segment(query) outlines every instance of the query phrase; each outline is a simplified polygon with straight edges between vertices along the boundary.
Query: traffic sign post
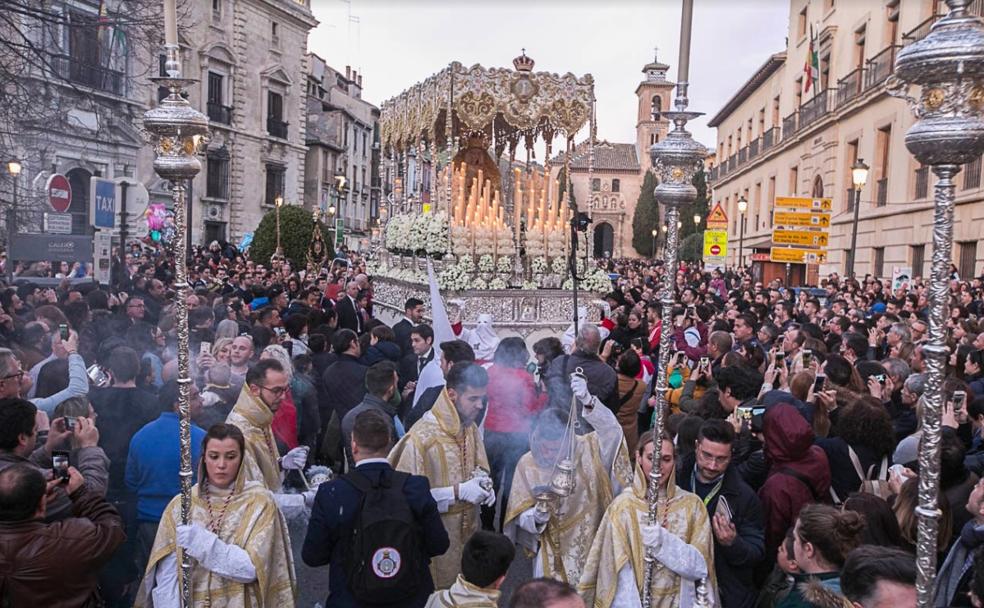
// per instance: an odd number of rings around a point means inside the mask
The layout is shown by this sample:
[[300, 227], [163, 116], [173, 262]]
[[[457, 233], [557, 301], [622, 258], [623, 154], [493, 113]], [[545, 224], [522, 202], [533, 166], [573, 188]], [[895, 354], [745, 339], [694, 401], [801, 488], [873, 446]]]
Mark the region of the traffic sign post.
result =
[[90, 223], [95, 228], [113, 229], [115, 225], [117, 209], [117, 185], [115, 181], [108, 179], [93, 177], [91, 181], [91, 188]]
[[44, 232], [52, 234], [72, 234], [72, 215], [67, 213], [46, 213], [44, 215]]
[[825, 212], [780, 211], [776, 209], [773, 213], [773, 224], [777, 226], [788, 227], [810, 227], [829, 228], [831, 219], [830, 214]]
[[832, 199], [828, 198], [781, 197], [776, 197], [774, 206], [784, 208], [805, 209], [817, 211], [832, 211]]
[[55, 173], [48, 178], [45, 189], [48, 202], [52, 210], [57, 213], [63, 213], [67, 212], [71, 205], [72, 199], [72, 191], [70, 182], [67, 177], [61, 174]]
[[828, 233], [821, 231], [777, 229], [773, 229], [773, 243], [779, 245], [789, 245], [815, 247], [819, 247], [823, 248], [827, 247], [829, 238]]
[[711, 269], [724, 267], [726, 260], [728, 235], [727, 231], [721, 230], [713, 230], [709, 229], [704, 231], [703, 244], [703, 260], [705, 264], [705, 268]]
[[[829, 228], [831, 224], [832, 202], [830, 198], [778, 197], [774, 200], [772, 241], [774, 246], [770, 250], [770, 258], [771, 262], [786, 263], [786, 284], [790, 284], [792, 273], [791, 264], [823, 264], [826, 260], [826, 248], [829, 243]], [[784, 244], [788, 247], [777, 247]]]
[[821, 250], [813, 250], [798, 248], [772, 247], [770, 251], [770, 257], [771, 261], [780, 263], [819, 264], [824, 263], [826, 259], [826, 252]]

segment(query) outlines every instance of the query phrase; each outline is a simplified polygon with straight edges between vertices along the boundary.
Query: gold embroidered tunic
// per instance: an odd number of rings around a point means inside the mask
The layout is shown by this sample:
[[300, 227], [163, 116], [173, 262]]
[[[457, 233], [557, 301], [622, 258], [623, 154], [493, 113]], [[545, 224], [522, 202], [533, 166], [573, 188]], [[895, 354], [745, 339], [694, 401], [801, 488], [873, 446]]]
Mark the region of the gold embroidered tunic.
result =
[[[452, 486], [468, 481], [477, 467], [489, 472], [489, 467], [483, 443], [476, 426], [472, 424], [463, 427], [454, 405], [445, 388], [431, 410], [424, 415], [396, 445], [387, 458], [394, 469], [428, 477], [432, 489]], [[436, 589], [447, 589], [454, 583], [459, 572], [463, 547], [474, 532], [480, 528], [480, 507], [463, 501], [453, 503], [440, 517], [450, 539], [450, 548], [445, 554], [432, 559], [431, 570]]]
[[279, 455], [271, 428], [273, 414], [267, 406], [250, 391], [248, 386], [243, 386], [240, 396], [227, 418], [226, 423], [235, 425], [243, 432], [246, 442], [246, 448], [240, 473], [248, 481], [260, 481], [272, 492], [277, 493], [282, 490], [282, 481], [278, 459]]
[[459, 574], [454, 584], [448, 589], [433, 593], [424, 608], [497, 608], [500, 594], [499, 589], [489, 589], [477, 587], [467, 581]]

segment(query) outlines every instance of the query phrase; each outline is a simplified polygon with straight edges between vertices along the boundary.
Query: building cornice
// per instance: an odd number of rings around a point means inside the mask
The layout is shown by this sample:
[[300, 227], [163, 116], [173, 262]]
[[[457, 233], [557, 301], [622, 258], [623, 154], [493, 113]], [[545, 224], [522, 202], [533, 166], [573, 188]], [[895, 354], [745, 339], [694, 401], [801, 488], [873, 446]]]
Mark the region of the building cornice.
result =
[[787, 56], [785, 51], [771, 55], [765, 62], [708, 123], [708, 127], [717, 127], [729, 116], [756, 90], [777, 70], [784, 65]]

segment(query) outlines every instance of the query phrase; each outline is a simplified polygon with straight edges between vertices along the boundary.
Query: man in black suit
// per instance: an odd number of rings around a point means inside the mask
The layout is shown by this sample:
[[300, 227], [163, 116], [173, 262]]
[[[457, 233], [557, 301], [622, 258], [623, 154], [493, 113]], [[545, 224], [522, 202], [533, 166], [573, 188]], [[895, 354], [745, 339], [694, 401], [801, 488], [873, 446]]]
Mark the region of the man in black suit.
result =
[[[409, 384], [416, 382], [422, 370], [435, 356], [433, 345], [434, 333], [430, 325], [420, 324], [410, 330], [410, 351], [401, 359], [399, 371], [399, 390], [403, 392]], [[413, 385], [409, 390], [413, 391]]]
[[321, 378], [322, 390], [319, 396], [319, 409], [322, 425], [321, 434], [322, 442], [331, 441], [326, 445], [319, 444], [320, 451], [340, 457], [337, 462], [341, 462], [342, 447], [340, 434], [330, 440], [328, 431], [334, 417], [339, 425], [346, 413], [360, 403], [366, 395], [365, 376], [368, 368], [359, 362], [361, 352], [359, 340], [353, 331], [339, 328], [332, 337], [332, 347], [338, 358], [335, 362], [328, 366]]
[[340, 295], [335, 307], [338, 320], [338, 328], [353, 330], [358, 336], [363, 332], [363, 320], [359, 308], [357, 299], [359, 295], [359, 286], [355, 281], [351, 281], [346, 284], [344, 295]]
[[[406, 395], [403, 401], [403, 406], [407, 413], [405, 417], [405, 428], [408, 432], [412, 425], [431, 409], [446, 385], [442, 384], [423, 389], [424, 391], [414, 405], [414, 394]], [[468, 343], [462, 340], [451, 340], [440, 343], [441, 354], [440, 363], [441, 370], [446, 379], [451, 368], [460, 363], [475, 363], [475, 352]], [[484, 415], [484, 409], [478, 419], [479, 425]]]
[[396, 337], [396, 343], [400, 347], [402, 356], [406, 356], [411, 350], [411, 330], [422, 322], [424, 311], [423, 301], [410, 297], [405, 304], [405, 314], [404, 318], [395, 324], [392, 328]]
[[[355, 606], [355, 601], [349, 590], [349, 569], [347, 544], [351, 542], [363, 503], [364, 493], [346, 476], [331, 481], [320, 486], [316, 495], [302, 551], [302, 559], [308, 566], [317, 567], [329, 564], [329, 595], [326, 606]], [[400, 602], [400, 606], [423, 607], [434, 587], [430, 569], [430, 558], [445, 554], [450, 544], [427, 478], [423, 476], [409, 475], [401, 487], [416, 524], [413, 529], [419, 530], [417, 556], [402, 556], [402, 564], [417, 570], [416, 579], [419, 583], [413, 595]], [[385, 460], [392, 444], [392, 424], [382, 412], [368, 409], [357, 416], [353, 426], [350, 446], [356, 465], [354, 473], [374, 485], [391, 485], [397, 474]]]

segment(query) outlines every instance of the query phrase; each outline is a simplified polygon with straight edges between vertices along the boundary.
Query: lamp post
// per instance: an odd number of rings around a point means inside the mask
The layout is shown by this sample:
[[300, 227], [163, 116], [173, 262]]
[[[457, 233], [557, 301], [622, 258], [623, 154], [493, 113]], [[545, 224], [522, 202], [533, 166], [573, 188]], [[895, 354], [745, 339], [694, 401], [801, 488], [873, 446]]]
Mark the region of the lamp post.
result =
[[[174, 0], [164, 0], [166, 72], [167, 76], [150, 80], [169, 89], [169, 95], [157, 106], [144, 113], [143, 123], [145, 130], [151, 134], [154, 145], [154, 170], [161, 178], [169, 181], [174, 203], [175, 238], [174, 243], [176, 296], [175, 301], [178, 342], [177, 350], [179, 399], [179, 420], [181, 523], [185, 525], [189, 522], [192, 480], [190, 419], [190, 363], [187, 295], [190, 289], [187, 281], [186, 200], [186, 186], [201, 170], [200, 154], [208, 138], [208, 118], [194, 109], [182, 95], [185, 87], [197, 81], [183, 78], [177, 35], [176, 4]], [[182, 605], [191, 606], [191, 559], [185, 551], [180, 560]]]
[[[675, 125], [668, 135], [650, 148], [652, 164], [659, 180], [654, 192], [657, 202], [666, 208], [667, 236], [664, 247], [664, 281], [660, 296], [662, 307], [662, 326], [669, 329], [673, 323], [672, 313], [676, 302], [674, 287], [678, 263], [681, 208], [692, 205], [697, 199], [698, 192], [692, 181], [707, 155], [706, 147], [695, 141], [686, 128], [687, 122], [700, 116], [699, 112], [687, 111], [688, 103], [690, 46], [693, 12], [693, 0], [682, 0], [680, 41], [674, 110], [662, 114]], [[672, 348], [671, 340], [672, 332], [664, 330], [661, 335], [655, 394], [658, 400], [653, 417], [653, 430], [656, 437], [656, 450], [661, 451], [662, 442], [659, 438], [664, 430], [664, 417], [669, 405], [666, 398], [668, 385], [667, 369]], [[653, 466], [648, 478], [647, 501], [648, 509], [647, 524], [656, 526], [659, 521], [659, 499], [663, 480], [659, 466]], [[652, 587], [657, 562], [654, 550], [647, 549], [645, 555], [645, 572], [642, 593], [642, 608], [651, 608], [653, 604]], [[695, 605], [702, 607], [708, 604], [707, 580], [701, 578], [697, 581]]]
[[739, 267], [744, 268], [743, 257], [743, 243], [745, 224], [745, 216], [748, 206], [747, 200], [743, 196], [738, 199], [737, 203], [739, 214]]
[[948, 357], [945, 322], [950, 293], [949, 268], [952, 253], [955, 177], [962, 165], [980, 157], [984, 149], [984, 118], [979, 111], [984, 87], [984, 22], [967, 11], [969, 0], [947, 0], [949, 14], [936, 22], [926, 36], [900, 50], [888, 86], [889, 93], [906, 100], [917, 120], [905, 135], [906, 146], [916, 160], [931, 167], [938, 180], [934, 187], [933, 251], [929, 293], [928, 338], [924, 348], [927, 376], [922, 419], [923, 429], [919, 458], [917, 565], [917, 606], [927, 608], [934, 605], [938, 527], [941, 512], [938, 505], [940, 478], [941, 419], [945, 396], [943, 391], [944, 367]]
[[858, 158], [851, 168], [853, 187], [854, 185], [854, 208], [851, 243], [844, 275], [849, 278], [854, 276], [854, 270], [856, 255], [856, 248], [861, 192], [866, 183], [868, 175], [869, 167], [862, 159]]
[[283, 251], [281, 245], [280, 213], [280, 209], [283, 204], [283, 196], [279, 194], [275, 197], [274, 203], [275, 201], [276, 239], [276, 245], [274, 254], [271, 257], [271, 265], [276, 267], [276, 263], [282, 262], [284, 258]]
[[655, 257], [656, 253], [657, 238], [658, 234], [658, 229], [654, 228], [651, 230], [652, 242], [651, 253], [651, 257]]
[[19, 177], [23, 168], [22, 164], [19, 160], [11, 159], [6, 164], [8, 171], [12, 178], [12, 205], [8, 208], [7, 225], [8, 232], [7, 243], [7, 255], [6, 266], [7, 282], [8, 286], [13, 286], [13, 258], [11, 248], [11, 243], [12, 237], [16, 232], [16, 224], [17, 220], [16, 216], [18, 205], [18, 187]]
[[694, 213], [693, 217], [695, 228], [700, 225], [701, 219], [702, 219], [700, 214]]
[[327, 212], [331, 236], [331, 243], [332, 251], [334, 251], [335, 245], [335, 215], [337, 211], [336, 206], [333, 204], [328, 206]]

